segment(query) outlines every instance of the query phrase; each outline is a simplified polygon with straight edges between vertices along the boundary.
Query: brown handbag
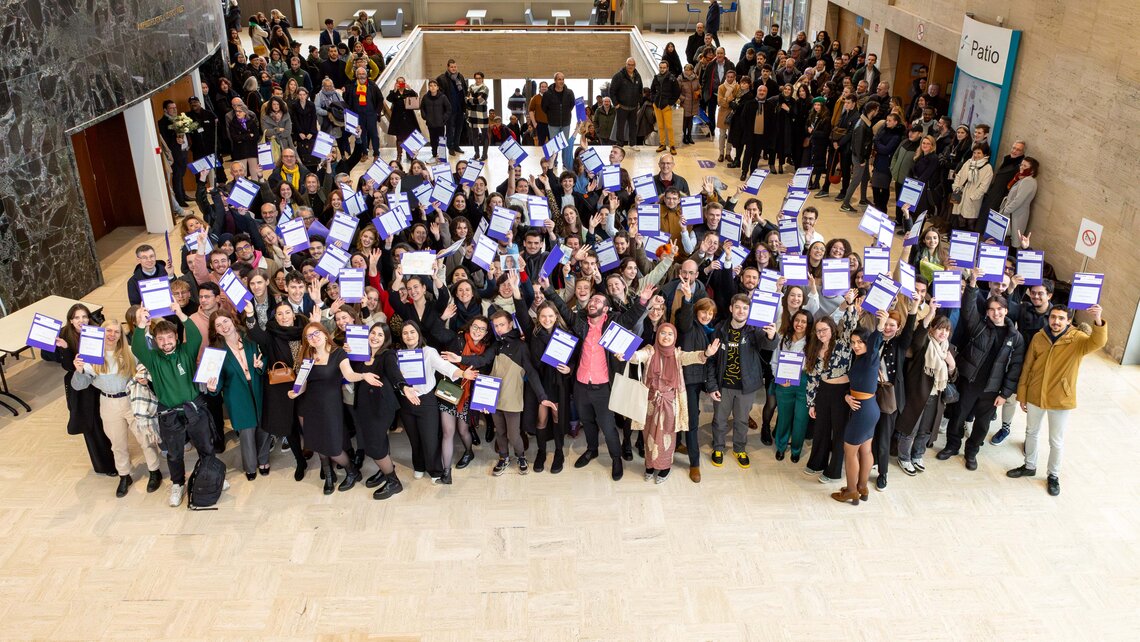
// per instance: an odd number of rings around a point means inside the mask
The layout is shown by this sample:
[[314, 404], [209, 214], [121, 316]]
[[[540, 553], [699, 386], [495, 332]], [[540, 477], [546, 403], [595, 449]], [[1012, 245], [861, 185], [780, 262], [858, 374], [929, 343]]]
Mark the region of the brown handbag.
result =
[[284, 362], [278, 361], [271, 368], [268, 373], [268, 381], [270, 385], [287, 383], [291, 383], [295, 381], [295, 374], [291, 367]]
[[881, 413], [885, 415], [893, 413], [898, 410], [897, 400], [893, 383], [880, 382], [876, 394], [876, 398]]

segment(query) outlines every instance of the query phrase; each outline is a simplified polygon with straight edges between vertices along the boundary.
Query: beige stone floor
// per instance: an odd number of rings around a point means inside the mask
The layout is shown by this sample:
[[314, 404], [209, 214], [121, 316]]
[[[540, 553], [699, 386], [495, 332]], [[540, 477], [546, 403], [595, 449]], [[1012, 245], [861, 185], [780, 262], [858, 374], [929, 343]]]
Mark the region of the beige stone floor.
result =
[[[411, 479], [407, 438], [396, 434], [392, 446], [406, 491], [387, 502], [375, 502], [363, 487], [325, 498], [313, 469], [302, 483], [292, 481], [292, 455], [274, 452], [272, 475], [249, 483], [237, 470], [237, 450], [225, 452], [232, 485], [215, 513], [167, 508], [168, 482], [152, 496], [137, 482], [124, 500], [113, 497], [115, 480], [91, 474], [82, 439], [67, 436], [59, 366], [41, 361], [9, 363], [10, 382], [35, 408], [32, 414], [0, 421], [0, 637], [70, 639], [364, 638], [445, 640], [1044, 639], [1135, 639], [1140, 582], [1138, 488], [1130, 464], [1139, 447], [1140, 373], [1095, 354], [1087, 359], [1079, 386], [1081, 405], [1071, 422], [1060, 498], [1046, 496], [1043, 479], [1008, 480], [1003, 471], [1019, 464], [1025, 416], [1018, 414], [1012, 438], [1000, 447], [985, 446], [977, 472], [965, 471], [961, 460], [930, 461], [928, 472], [911, 479], [892, 466], [889, 488], [858, 507], [833, 503], [826, 488], [788, 461], [777, 462], [752, 434], [752, 469], [708, 466], [707, 403], [705, 408], [703, 483], [689, 483], [682, 456], [673, 477], [661, 487], [641, 481], [636, 459], [620, 483], [610, 482], [607, 456], [584, 470], [491, 477], [492, 452], [485, 444], [449, 488]], [[90, 294], [116, 316], [126, 308], [124, 284], [134, 264], [131, 248], [145, 239], [163, 248], [161, 237], [121, 228], [98, 243], [108, 284]], [[861, 240], [855, 217], [839, 213], [835, 201], [813, 202], [822, 209], [821, 233]], [[677, 169], [693, 183], [704, 175], [695, 160], [715, 158], [709, 141], [683, 151]], [[762, 194], [768, 212], [778, 207], [787, 175], [771, 177]], [[655, 156], [648, 149], [626, 160], [635, 173], [653, 168]], [[495, 185], [505, 172], [502, 157], [492, 152]], [[569, 445], [570, 462], [585, 448], [582, 436]], [[727, 171], [713, 172], [735, 188]], [[136, 452], [136, 479], [145, 472]]]

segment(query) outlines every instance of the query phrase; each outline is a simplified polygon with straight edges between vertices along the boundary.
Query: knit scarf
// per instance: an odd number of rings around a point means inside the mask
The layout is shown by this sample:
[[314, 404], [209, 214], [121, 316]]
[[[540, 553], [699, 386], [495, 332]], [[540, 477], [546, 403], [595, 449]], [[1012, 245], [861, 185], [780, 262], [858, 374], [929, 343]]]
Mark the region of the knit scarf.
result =
[[1031, 170], [1027, 170], [1023, 171], [1019, 170], [1019, 172], [1011, 179], [1007, 185], [1007, 189], [1012, 188], [1017, 182], [1026, 177], [1031, 175]]
[[931, 394], [943, 391], [946, 387], [948, 382], [948, 367], [946, 361], [949, 345], [948, 341], [939, 342], [930, 338], [925, 355], [924, 373], [933, 378], [934, 382]]
[[284, 179], [291, 184], [294, 190], [298, 190], [299, 180], [299, 165], [295, 167], [291, 170], [282, 164], [281, 172]]
[[[464, 336], [464, 346], [462, 352], [462, 356], [473, 356], [482, 355], [486, 349], [486, 344], [473, 341], [469, 333]], [[468, 380], [463, 380], [462, 387], [462, 393], [456, 407], [458, 409], [465, 409], [472, 393], [473, 387], [473, 382]], [[472, 367], [462, 364], [457, 364], [461, 370], [466, 370]]]
[[357, 82], [355, 92], [358, 100], [358, 104], [363, 106], [367, 104], [367, 83], [362, 84]]
[[676, 339], [678, 330], [671, 323], [662, 323], [657, 328], [656, 341], [649, 362], [646, 379], [647, 384], [651, 389], [656, 391], [671, 390], [676, 391], [683, 388], [680, 375], [680, 371], [677, 360], [675, 343], [666, 347], [661, 344], [661, 332], [667, 328], [672, 330]]

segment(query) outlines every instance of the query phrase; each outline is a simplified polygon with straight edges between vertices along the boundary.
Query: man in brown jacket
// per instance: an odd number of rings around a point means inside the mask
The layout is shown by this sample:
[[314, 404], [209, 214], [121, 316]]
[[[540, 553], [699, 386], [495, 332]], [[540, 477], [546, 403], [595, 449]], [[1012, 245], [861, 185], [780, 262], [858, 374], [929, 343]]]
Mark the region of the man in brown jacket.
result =
[[1050, 436], [1050, 452], [1048, 466], [1047, 489], [1051, 496], [1060, 495], [1059, 472], [1064, 432], [1070, 413], [1076, 406], [1076, 383], [1081, 361], [1085, 355], [1103, 348], [1107, 341], [1107, 327], [1098, 304], [1088, 308], [1093, 322], [1091, 335], [1072, 327], [1073, 310], [1057, 303], [1049, 312], [1047, 325], [1034, 336], [1027, 349], [1017, 392], [1023, 411], [1027, 413], [1027, 424], [1024, 465], [1007, 472], [1007, 476], [1013, 478], [1034, 476], [1036, 472], [1037, 440], [1043, 417], [1048, 416]]

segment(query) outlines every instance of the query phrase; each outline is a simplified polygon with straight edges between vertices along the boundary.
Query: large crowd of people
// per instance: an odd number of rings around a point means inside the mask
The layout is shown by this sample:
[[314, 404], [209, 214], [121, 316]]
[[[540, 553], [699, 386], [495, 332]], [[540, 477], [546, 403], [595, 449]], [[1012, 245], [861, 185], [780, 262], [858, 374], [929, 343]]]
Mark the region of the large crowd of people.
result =
[[[129, 437], [143, 446], [151, 493], [161, 487], [164, 452], [172, 484], [169, 504], [179, 506], [187, 489], [184, 454], [191, 446], [202, 459], [226, 449], [225, 421], [237, 435], [242, 470], [250, 482], [270, 473], [270, 452], [292, 452], [298, 482], [316, 453], [326, 495], [362, 483], [384, 500], [403, 490], [399, 465], [436, 484], [453, 484], [453, 471], [484, 465], [491, 474], [562, 473], [570, 442], [586, 433], [576, 469], [606, 455], [615, 482], [637, 455], [647, 480], [664, 483], [681, 454], [691, 482], [700, 482], [702, 458], [720, 468], [728, 455], [743, 469], [763, 447], [826, 484], [845, 482], [831, 497], [859, 504], [872, 482], [882, 492], [892, 466], [911, 476], [929, 470], [925, 455], [947, 425], [940, 461], [962, 454], [973, 471], [994, 420], [1001, 421], [991, 445], [1008, 437], [1017, 405], [1027, 414], [1025, 460], [1009, 477], [1035, 476], [1041, 423], [1049, 421], [1048, 493], [1057, 495], [1064, 432], [1082, 356], [1106, 345], [1106, 325], [1094, 301], [1079, 325], [1047, 263], [1032, 274], [1023, 268], [1038, 165], [1020, 140], [992, 167], [988, 126], [955, 127], [936, 84], [923, 78], [894, 93], [876, 66], [875, 54], [842, 47], [824, 32], [785, 43], [776, 25], [749, 41], [734, 61], [700, 24], [681, 54], [670, 43], [648, 84], [631, 58], [595, 100], [578, 100], [561, 75], [510, 98], [506, 123], [490, 109], [482, 73], [469, 80], [452, 60], [421, 96], [401, 78], [385, 96], [375, 81], [385, 64], [363, 23], [344, 42], [331, 26], [305, 59], [280, 22], [258, 27], [260, 53], [248, 57], [236, 32], [230, 42], [231, 76], [203, 79], [209, 104], [191, 101], [195, 131], [170, 135], [176, 107], [158, 125], [180, 156], [173, 177], [193, 167], [198, 212], [181, 217], [177, 266], [160, 260], [154, 246], [138, 246], [125, 318], [102, 320], [106, 354], [98, 366], [78, 355], [81, 329], [99, 321], [80, 304], [69, 312], [52, 358], [65, 368], [71, 434], [84, 434], [94, 470], [119, 477], [119, 497], [131, 486]], [[740, 170], [741, 187], [677, 174], [673, 109], [681, 110], [682, 147], [702, 136], [715, 139], [719, 162]], [[827, 198], [833, 185], [844, 212], [866, 205], [862, 238], [825, 237], [811, 199]], [[541, 158], [541, 174], [490, 176], [487, 154], [512, 140]], [[755, 195], [766, 165], [771, 174], [790, 173], [804, 196], [767, 206]], [[650, 136], [658, 136], [658, 173], [633, 177], [622, 161]], [[168, 279], [173, 301], [162, 317], [147, 308], [139, 284]], [[380, 117], [398, 144], [392, 161], [380, 159]], [[390, 441], [408, 438], [411, 462], [392, 459]], [[196, 381], [206, 351], [221, 364], [206, 381]], [[984, 248], [1001, 248], [998, 268], [981, 260]], [[702, 434], [701, 404], [713, 407], [710, 431]], [[901, 255], [889, 252], [896, 233], [907, 238]], [[259, 160], [259, 146], [268, 143], [273, 161]], [[947, 238], [967, 231], [972, 245]]]

